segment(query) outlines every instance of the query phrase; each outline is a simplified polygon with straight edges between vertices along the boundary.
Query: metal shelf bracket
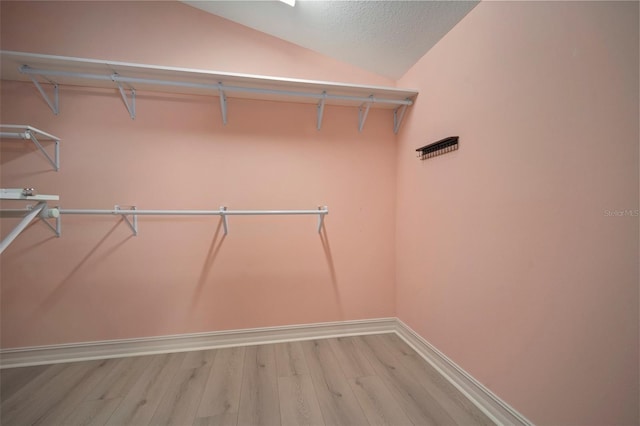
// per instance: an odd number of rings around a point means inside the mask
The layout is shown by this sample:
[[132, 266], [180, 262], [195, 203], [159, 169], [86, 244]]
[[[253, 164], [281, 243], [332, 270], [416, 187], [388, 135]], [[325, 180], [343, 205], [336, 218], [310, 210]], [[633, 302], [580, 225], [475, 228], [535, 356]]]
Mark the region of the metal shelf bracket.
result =
[[35, 133], [30, 129], [25, 130], [25, 139], [30, 139], [38, 149], [46, 158], [56, 171], [59, 171], [59, 140], [54, 140], [54, 158], [52, 158], [38, 140]]
[[[128, 209], [122, 209], [119, 205], [115, 205], [113, 209], [117, 212], [124, 211], [129, 211], [133, 212], [129, 214], [125, 213], [115, 213], [120, 214], [132, 231], [133, 235], [136, 236], [138, 235], [138, 216], [135, 214], [136, 206], [132, 206]], [[131, 219], [127, 216], [131, 215], [132, 217]]]
[[322, 91], [322, 97], [317, 105], [317, 130], [321, 129], [324, 110], [327, 95], [326, 91]]
[[120, 76], [116, 72], [111, 75], [111, 80], [118, 85], [118, 91], [120, 91], [120, 95], [124, 104], [127, 109], [132, 120], [136, 120], [136, 90], [132, 87], [128, 88], [131, 93], [131, 103], [127, 99], [127, 95], [119, 80]]
[[[366, 121], [369, 110], [373, 102], [373, 95], [370, 95], [370, 97], [371, 101], [365, 103], [360, 106], [358, 111], [359, 121], [359, 126], [358, 128], [359, 132], [362, 132], [365, 121]], [[364, 106], [364, 111], [363, 109]]]
[[126, 95], [125, 90], [119, 80], [119, 75], [115, 72], [111, 77], [112, 81], [116, 83], [121, 96], [129, 114], [132, 120], [136, 118], [136, 93], [135, 89], [131, 87], [129, 88], [131, 99], [131, 101], [129, 102]]
[[328, 212], [328, 207], [326, 206], [319, 206], [318, 209], [321, 212], [318, 215], [317, 232], [320, 234], [324, 225], [324, 216], [329, 213]]
[[[54, 136], [39, 130], [30, 126], [16, 125], [0, 125], [0, 137], [4, 138], [8, 138], [28, 140], [32, 141], [36, 147], [45, 157], [50, 164], [51, 164], [55, 171], [59, 171], [60, 167], [60, 139]], [[40, 136], [49, 141], [54, 141], [54, 152], [53, 157], [46, 151], [44, 147], [38, 139]]]
[[46, 206], [46, 202], [42, 201], [44, 202], [40, 202], [27, 213], [14, 229], [9, 232], [6, 236], [0, 243], [0, 253], [2, 253], [15, 239], [41, 212]]
[[223, 230], [225, 237], [228, 233], [228, 225], [226, 211], [227, 211], [227, 207], [225, 206], [221, 206], [220, 209], [220, 215], [222, 219], [223, 226]]
[[394, 125], [393, 130], [396, 135], [398, 132], [404, 117], [406, 109], [407, 109], [407, 105], [406, 104], [394, 109], [393, 114], [393, 119]]
[[218, 87], [220, 103], [223, 125], [227, 125], [227, 98], [225, 92], [224, 92], [222, 83], [218, 82]]
[[[42, 86], [33, 74], [28, 74], [29, 78], [34, 84], [41, 95], [49, 107], [55, 115], [59, 115], [59, 88], [58, 84], [52, 81], [47, 79], [49, 83], [53, 86], [53, 102], [44, 90]], [[24, 65], [20, 68], [20, 72], [25, 73], [25, 71], [29, 69], [28, 65]]]

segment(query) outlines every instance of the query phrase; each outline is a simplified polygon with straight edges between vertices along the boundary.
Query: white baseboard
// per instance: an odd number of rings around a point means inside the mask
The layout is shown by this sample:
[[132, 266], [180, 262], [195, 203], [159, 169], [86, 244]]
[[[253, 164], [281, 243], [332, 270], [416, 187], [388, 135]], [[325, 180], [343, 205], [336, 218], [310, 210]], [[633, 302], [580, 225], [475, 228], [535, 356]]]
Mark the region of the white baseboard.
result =
[[396, 318], [396, 334], [401, 338], [419, 354], [442, 375], [497, 424], [502, 425], [514, 425], [533, 426], [531, 422], [474, 378], [400, 320]]
[[210, 349], [234, 346], [243, 346], [301, 340], [306, 340], [344, 336], [386, 333], [394, 333], [396, 324], [396, 318], [379, 318], [375, 319], [332, 322], [223, 331], [151, 337], [42, 346], [0, 350], [0, 368], [6, 368], [111, 358]]
[[372, 319], [297, 325], [153, 337], [21, 348], [0, 350], [0, 368], [7, 368], [100, 359], [211, 349], [234, 346], [242, 346], [370, 334], [395, 333], [409, 345], [470, 400], [497, 424], [532, 426], [531, 422], [494, 394], [399, 319], [395, 318]]

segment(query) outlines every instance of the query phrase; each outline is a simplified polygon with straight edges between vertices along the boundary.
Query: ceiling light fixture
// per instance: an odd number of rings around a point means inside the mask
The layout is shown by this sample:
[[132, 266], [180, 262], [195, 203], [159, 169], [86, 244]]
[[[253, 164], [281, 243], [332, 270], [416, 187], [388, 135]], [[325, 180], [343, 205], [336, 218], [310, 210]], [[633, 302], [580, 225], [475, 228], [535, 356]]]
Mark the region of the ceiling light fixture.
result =
[[296, 6], [295, 5], [295, 0], [278, 0], [292, 7]]

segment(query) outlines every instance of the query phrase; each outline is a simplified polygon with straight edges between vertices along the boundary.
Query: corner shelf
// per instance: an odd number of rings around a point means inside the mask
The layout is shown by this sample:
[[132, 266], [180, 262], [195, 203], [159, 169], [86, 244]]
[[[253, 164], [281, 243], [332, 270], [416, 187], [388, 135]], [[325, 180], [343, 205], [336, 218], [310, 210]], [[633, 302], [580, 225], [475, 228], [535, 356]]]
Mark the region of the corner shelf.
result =
[[[419, 91], [379, 86], [371, 86], [233, 73], [228, 73], [185, 68], [168, 67], [121, 62], [7, 51], [0, 51], [1, 75], [2, 80], [32, 81], [55, 115], [59, 112], [58, 87], [62, 85], [118, 89], [129, 114], [133, 120], [136, 114], [135, 96], [137, 90], [215, 96], [219, 98], [223, 124], [227, 123], [227, 97], [316, 104], [316, 120], [318, 131], [321, 127], [325, 105], [358, 106], [358, 129], [362, 131], [370, 108], [393, 109], [393, 132], [398, 133], [406, 108], [412, 104]], [[52, 88], [53, 98], [45, 91], [43, 84]]]
[[[60, 142], [60, 138], [28, 125], [10, 125], [0, 124], [0, 138], [5, 139], [19, 139], [32, 141], [34, 144], [41, 152], [52, 166], [55, 171], [59, 171], [60, 165], [59, 156], [60, 158], [59, 146]], [[45, 140], [54, 142], [54, 152], [53, 159], [40, 142]]]

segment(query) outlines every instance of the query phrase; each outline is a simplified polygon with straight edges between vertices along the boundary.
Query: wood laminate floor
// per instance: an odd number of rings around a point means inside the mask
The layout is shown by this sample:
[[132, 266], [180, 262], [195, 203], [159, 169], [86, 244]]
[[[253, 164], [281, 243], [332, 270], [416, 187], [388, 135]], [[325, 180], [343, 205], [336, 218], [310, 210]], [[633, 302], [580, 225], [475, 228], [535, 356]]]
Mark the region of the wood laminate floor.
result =
[[44, 366], [3, 369], [0, 374], [1, 425], [40, 425], [292, 425], [485, 425], [493, 423], [394, 333], [264, 345], [69, 363]]

